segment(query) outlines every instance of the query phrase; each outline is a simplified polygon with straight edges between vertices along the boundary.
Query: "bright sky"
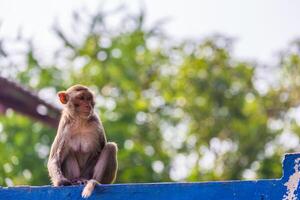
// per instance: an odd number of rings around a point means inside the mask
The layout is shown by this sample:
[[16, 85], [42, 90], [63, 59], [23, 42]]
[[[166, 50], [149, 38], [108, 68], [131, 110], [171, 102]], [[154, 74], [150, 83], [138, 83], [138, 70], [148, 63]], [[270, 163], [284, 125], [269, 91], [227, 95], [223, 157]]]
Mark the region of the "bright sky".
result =
[[[177, 38], [191, 38], [200, 39], [214, 33], [221, 33], [236, 38], [235, 54], [240, 57], [259, 60], [266, 62], [270, 62], [275, 54], [284, 48], [294, 39], [300, 36], [300, 28], [299, 24], [300, 14], [300, 1], [296, 0], [228, 0], [224, 1], [216, 0], [138, 0], [107, 0], [105, 3], [106, 7], [114, 8], [121, 4], [126, 4], [134, 13], [145, 5], [147, 13], [147, 23], [152, 23], [160, 19], [165, 18], [171, 19], [165, 26], [170, 36]], [[26, 36], [34, 38], [35, 42], [44, 51], [55, 48], [54, 36], [50, 29], [57, 18], [62, 24], [66, 25], [70, 24], [71, 15], [72, 11], [84, 7], [94, 11], [98, 7], [100, 0], [28, 0], [24, 1], [16, 0], [0, 0], [0, 21], [2, 24], [0, 27], [0, 38], [15, 36], [21, 27]]]

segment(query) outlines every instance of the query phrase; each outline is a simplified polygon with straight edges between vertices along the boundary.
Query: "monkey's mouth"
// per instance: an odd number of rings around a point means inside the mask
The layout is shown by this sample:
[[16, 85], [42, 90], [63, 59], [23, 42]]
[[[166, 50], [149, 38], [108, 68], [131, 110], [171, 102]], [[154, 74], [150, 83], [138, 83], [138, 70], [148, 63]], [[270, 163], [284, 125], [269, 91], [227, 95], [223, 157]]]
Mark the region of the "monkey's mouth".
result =
[[81, 112], [82, 114], [89, 115], [91, 112], [91, 110], [82, 110]]
[[85, 116], [89, 116], [92, 112], [92, 110], [90, 109], [86, 109], [80, 108], [77, 110], [77, 114], [80, 115]]
[[92, 109], [89, 107], [81, 107], [80, 111], [81, 109], [81, 112], [86, 113], [90, 113]]

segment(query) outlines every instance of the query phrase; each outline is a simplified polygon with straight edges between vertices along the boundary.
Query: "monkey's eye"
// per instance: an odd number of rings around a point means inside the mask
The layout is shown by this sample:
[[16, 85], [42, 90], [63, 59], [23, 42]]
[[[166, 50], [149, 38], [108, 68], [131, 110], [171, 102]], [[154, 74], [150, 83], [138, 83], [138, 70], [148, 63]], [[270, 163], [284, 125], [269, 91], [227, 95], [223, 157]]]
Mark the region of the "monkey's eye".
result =
[[80, 100], [84, 100], [84, 96], [80, 96], [79, 98]]

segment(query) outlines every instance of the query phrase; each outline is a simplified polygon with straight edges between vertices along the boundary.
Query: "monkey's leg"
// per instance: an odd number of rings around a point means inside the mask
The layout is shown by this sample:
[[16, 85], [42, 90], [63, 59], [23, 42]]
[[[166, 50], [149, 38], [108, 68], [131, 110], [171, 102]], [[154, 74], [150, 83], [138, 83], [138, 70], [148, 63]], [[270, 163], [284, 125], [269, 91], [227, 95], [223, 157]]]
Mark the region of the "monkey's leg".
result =
[[108, 142], [104, 147], [94, 168], [93, 174], [93, 178], [87, 182], [87, 184], [84, 189], [82, 193], [82, 197], [86, 198], [89, 197], [94, 189], [95, 185], [99, 182], [103, 184], [107, 184], [112, 183], [115, 179], [118, 165], [117, 162], [117, 145], [114, 143]]
[[104, 147], [94, 168], [93, 176], [93, 180], [94, 179], [103, 184], [108, 184], [112, 183], [115, 179], [118, 165], [117, 164], [117, 147], [116, 143], [108, 142]]
[[80, 175], [80, 170], [79, 165], [76, 158], [74, 154], [69, 154], [63, 164], [63, 168], [64, 176], [72, 182], [72, 184], [80, 184], [75, 182], [77, 181], [75, 180], [79, 179]]

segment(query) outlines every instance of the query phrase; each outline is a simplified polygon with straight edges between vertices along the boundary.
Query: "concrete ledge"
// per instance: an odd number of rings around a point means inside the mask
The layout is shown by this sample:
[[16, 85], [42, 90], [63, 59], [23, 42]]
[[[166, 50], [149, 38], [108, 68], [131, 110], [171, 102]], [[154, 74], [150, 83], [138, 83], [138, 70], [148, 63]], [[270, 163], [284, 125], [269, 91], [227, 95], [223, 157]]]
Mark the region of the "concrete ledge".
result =
[[[257, 180], [251, 181], [236, 181], [214, 182], [186, 183], [156, 183], [132, 184], [98, 185], [92, 195], [89, 199], [114, 200], [198, 200], [239, 200], [253, 199], [262, 200], [274, 200], [278, 199], [287, 200], [293, 200], [297, 199], [299, 188], [298, 190], [300, 175], [300, 154], [286, 154], [284, 161], [284, 168], [283, 172], [284, 176], [280, 179]], [[43, 199], [41, 200], [56, 199], [81, 199], [81, 193], [83, 186], [54, 187], [48, 186], [35, 186], [23, 187], [16, 187], [0, 188], [0, 200], [21, 199], [27, 200]]]

